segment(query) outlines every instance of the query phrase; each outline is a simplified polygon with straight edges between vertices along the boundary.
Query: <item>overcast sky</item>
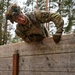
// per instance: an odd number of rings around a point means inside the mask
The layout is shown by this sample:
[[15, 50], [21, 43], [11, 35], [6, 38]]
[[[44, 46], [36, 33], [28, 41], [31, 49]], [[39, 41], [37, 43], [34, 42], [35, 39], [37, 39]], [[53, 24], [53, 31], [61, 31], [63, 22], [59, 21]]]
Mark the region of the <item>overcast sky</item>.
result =
[[14, 2], [12, 3], [23, 4], [23, 2], [26, 2], [28, 0], [15, 0], [17, 1], [13, 0], [12, 1]]
[[23, 7], [23, 2], [26, 2], [28, 0], [11, 0], [11, 4], [15, 4], [16, 3], [18, 5], [20, 5], [20, 7]]

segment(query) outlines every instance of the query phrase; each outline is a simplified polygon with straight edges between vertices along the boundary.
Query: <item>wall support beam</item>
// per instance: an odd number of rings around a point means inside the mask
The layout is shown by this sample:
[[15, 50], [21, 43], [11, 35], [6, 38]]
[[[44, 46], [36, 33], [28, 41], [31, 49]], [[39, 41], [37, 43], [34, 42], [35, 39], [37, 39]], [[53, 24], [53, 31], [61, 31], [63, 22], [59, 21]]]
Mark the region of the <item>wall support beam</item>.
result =
[[13, 53], [13, 68], [12, 66], [13, 70], [13, 74], [11, 75], [19, 75], [19, 54], [17, 50], [16, 50], [14, 55]]

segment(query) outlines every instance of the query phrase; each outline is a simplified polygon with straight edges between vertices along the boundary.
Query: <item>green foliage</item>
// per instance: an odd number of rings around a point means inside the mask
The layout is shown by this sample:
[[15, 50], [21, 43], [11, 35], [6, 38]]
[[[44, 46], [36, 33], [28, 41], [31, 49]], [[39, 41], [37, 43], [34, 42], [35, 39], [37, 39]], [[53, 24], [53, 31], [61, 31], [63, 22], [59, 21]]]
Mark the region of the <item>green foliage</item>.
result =
[[65, 32], [69, 32], [71, 30], [72, 24], [72, 20], [73, 19], [69, 18], [69, 22], [67, 27], [65, 28]]
[[1, 0], [0, 5], [0, 45], [2, 45], [2, 26], [3, 14], [3, 2]]
[[33, 0], [27, 0], [26, 5], [29, 6], [32, 1]]

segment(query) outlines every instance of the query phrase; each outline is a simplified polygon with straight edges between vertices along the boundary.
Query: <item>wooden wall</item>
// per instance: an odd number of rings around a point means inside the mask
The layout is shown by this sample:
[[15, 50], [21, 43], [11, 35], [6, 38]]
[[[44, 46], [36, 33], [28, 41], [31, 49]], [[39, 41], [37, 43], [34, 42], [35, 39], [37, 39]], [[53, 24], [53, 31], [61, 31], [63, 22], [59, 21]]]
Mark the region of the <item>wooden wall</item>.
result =
[[75, 34], [70, 34], [72, 35], [64, 35], [62, 38], [60, 43], [59, 44], [55, 44], [52, 38], [48, 38], [44, 39], [43, 43], [32, 43], [28, 44], [24, 42], [12, 44], [0, 46], [0, 75], [12, 75], [13, 57], [12, 59], [12, 57], [15, 51], [15, 50], [19, 50], [18, 51], [20, 55], [19, 68], [19, 75], [75, 75]]

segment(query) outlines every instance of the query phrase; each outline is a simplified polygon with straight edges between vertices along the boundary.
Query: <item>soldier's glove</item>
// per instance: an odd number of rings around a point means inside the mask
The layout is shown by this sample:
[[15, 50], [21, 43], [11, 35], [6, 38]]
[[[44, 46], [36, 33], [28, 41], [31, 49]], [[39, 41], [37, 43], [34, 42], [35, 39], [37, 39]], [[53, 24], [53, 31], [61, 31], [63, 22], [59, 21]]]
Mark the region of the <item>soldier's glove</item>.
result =
[[53, 35], [53, 39], [55, 43], [59, 43], [61, 39], [61, 35], [63, 35], [61, 33], [57, 33]]

